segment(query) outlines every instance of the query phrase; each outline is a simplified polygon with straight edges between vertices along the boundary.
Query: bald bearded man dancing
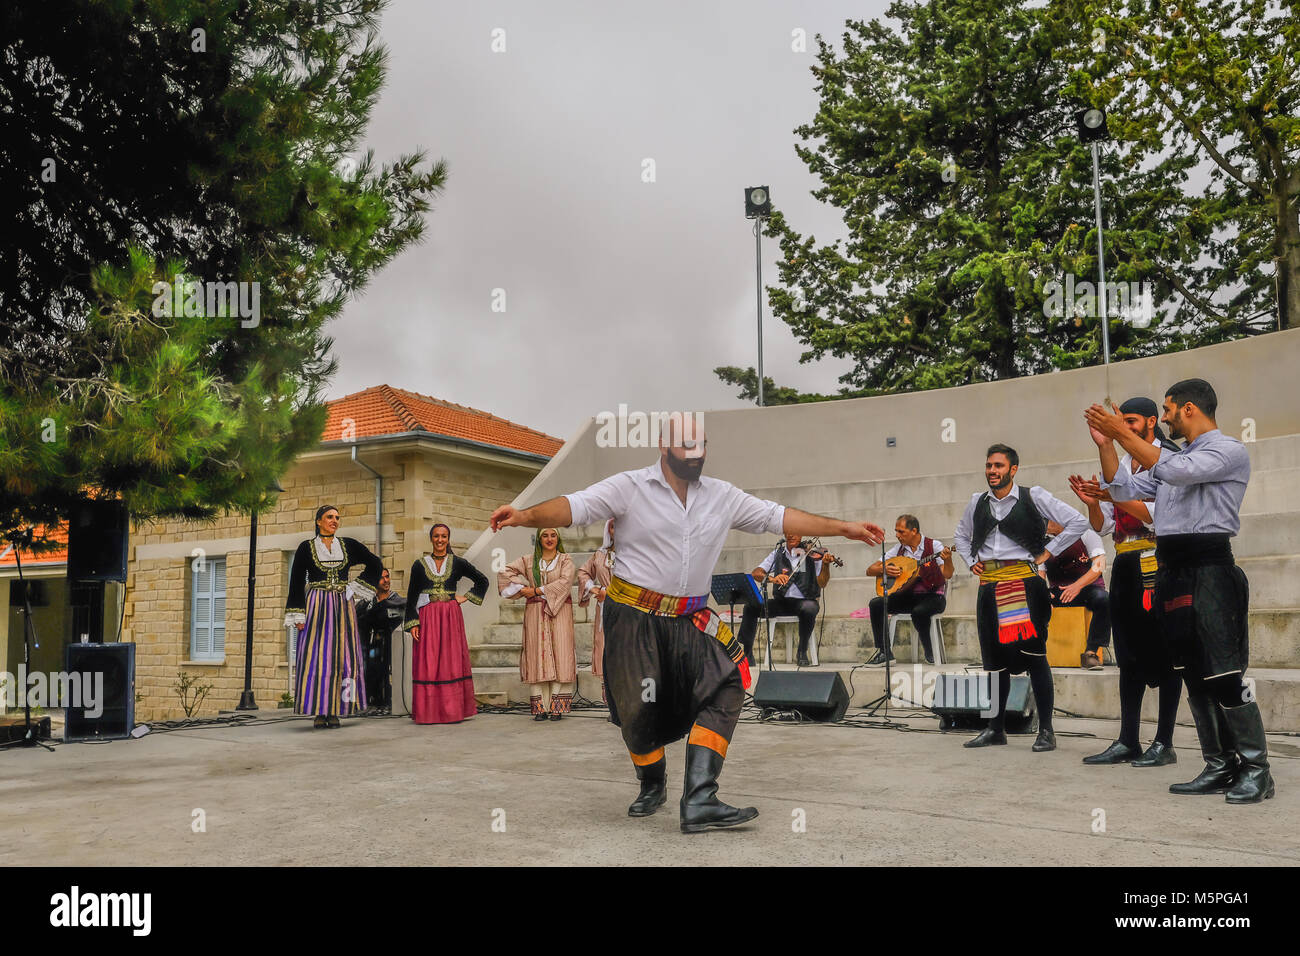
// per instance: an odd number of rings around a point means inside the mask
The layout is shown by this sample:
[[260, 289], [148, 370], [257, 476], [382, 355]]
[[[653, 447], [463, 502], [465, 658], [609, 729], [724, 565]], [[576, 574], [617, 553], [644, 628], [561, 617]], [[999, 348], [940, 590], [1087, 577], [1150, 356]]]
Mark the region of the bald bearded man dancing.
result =
[[577, 493], [557, 497], [527, 509], [499, 507], [490, 518], [493, 531], [509, 526], [540, 527], [600, 523], [614, 517], [620, 539], [604, 609], [604, 666], [611, 719], [620, 728], [640, 782], [640, 793], [628, 810], [630, 816], [649, 816], [666, 802], [665, 745], [687, 736], [685, 779], [680, 806], [681, 832], [690, 833], [745, 824], [759, 814], [754, 807], [735, 808], [716, 799], [718, 780], [743, 701], [748, 672], [741, 644], [707, 604], [711, 574], [731, 528], [751, 533], [841, 536], [875, 545], [884, 539], [881, 527], [818, 516], [757, 498], [724, 481], [702, 476], [707, 443], [699, 418], [674, 413], [660, 442], [660, 459], [647, 467], [615, 474]]

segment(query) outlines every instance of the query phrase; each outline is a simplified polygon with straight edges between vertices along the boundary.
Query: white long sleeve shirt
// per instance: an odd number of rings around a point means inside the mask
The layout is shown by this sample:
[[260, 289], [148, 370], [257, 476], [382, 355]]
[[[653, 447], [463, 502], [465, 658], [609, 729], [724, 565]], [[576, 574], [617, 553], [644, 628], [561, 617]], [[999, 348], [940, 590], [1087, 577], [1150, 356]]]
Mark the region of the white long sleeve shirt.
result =
[[691, 597], [709, 593], [712, 574], [728, 533], [733, 529], [758, 534], [781, 534], [783, 529], [785, 506], [755, 497], [723, 480], [704, 476], [689, 484], [685, 506], [668, 484], [660, 463], [614, 475], [568, 496], [573, 524], [589, 524], [615, 518], [618, 538], [613, 574], [625, 581], [664, 594]]
[[[973, 522], [976, 507], [983, 496], [988, 496], [992, 513], [999, 522], [1008, 515], [1019, 499], [1021, 486], [1013, 484], [1009, 493], [1000, 500], [989, 491], [978, 492], [973, 495], [954, 533], [954, 549], [970, 565], [988, 559], [1033, 561], [1036, 556], [1003, 534], [997, 526], [992, 529], [983, 543], [977, 556], [970, 551], [974, 531]], [[1045, 520], [1054, 520], [1062, 526], [1062, 532], [1048, 541], [1046, 548], [1053, 556], [1059, 555], [1081, 537], [1089, 527], [1087, 519], [1078, 511], [1056, 498], [1040, 486], [1034, 486], [1029, 489], [1031, 501]]]

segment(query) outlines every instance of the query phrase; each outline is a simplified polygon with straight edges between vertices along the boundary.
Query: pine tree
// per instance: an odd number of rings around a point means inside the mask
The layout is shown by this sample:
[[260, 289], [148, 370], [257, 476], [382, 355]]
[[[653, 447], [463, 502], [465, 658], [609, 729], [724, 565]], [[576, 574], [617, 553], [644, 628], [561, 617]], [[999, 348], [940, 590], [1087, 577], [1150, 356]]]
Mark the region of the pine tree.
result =
[[[772, 310], [808, 348], [802, 362], [833, 355], [856, 363], [841, 379], [842, 396], [951, 386], [1100, 363], [1102, 350], [1098, 308], [1051, 313], [1045, 287], [1069, 274], [1091, 281], [1097, 274], [1091, 158], [1075, 129], [1076, 115], [1099, 94], [1087, 80], [1091, 34], [1059, 4], [1039, 5], [1017, 0], [898, 0], [887, 11], [894, 24], [849, 22], [840, 54], [821, 38], [815, 75], [821, 103], [812, 121], [799, 127], [797, 153], [822, 184], [812, 195], [840, 209], [847, 238], [826, 244], [801, 233], [777, 210], [767, 228], [781, 242], [780, 286], [768, 289]], [[1194, 160], [1176, 150], [1156, 168], [1140, 168], [1136, 147], [1117, 141], [1102, 153], [1108, 282], [1151, 282], [1154, 312], [1168, 313], [1173, 289], [1133, 249], [1162, 234], [1184, 203], [1176, 184]], [[1221, 339], [1220, 323], [1187, 318], [1143, 327], [1110, 314], [1112, 357], [1122, 359]], [[724, 367], [719, 376], [734, 381], [753, 373]]]
[[1098, 91], [1110, 100], [1127, 136], [1146, 145], [1149, 156], [1162, 156], [1171, 140], [1190, 141], [1190, 151], [1208, 170], [1209, 184], [1191, 197], [1168, 235], [1196, 238], [1202, 261], [1176, 268], [1155, 249], [1151, 261], [1196, 310], [1227, 328], [1261, 329], [1294, 327], [1300, 323], [1300, 71], [1300, 16], [1294, 4], [1268, 0], [1203, 0], [1177, 4], [1144, 0], [1104, 0], [1080, 5], [1107, 42], [1097, 61]]
[[[121, 495], [135, 516], [205, 516], [255, 506], [299, 453], [318, 442], [325, 417], [320, 395], [335, 367], [325, 326], [383, 265], [420, 238], [430, 201], [444, 186], [445, 168], [416, 151], [384, 166], [357, 152], [385, 75], [385, 51], [376, 38], [383, 0], [46, 0], [0, 7], [0, 212], [7, 226], [0, 250], [0, 312], [7, 332], [0, 346], [0, 532], [32, 521], [55, 523], [82, 494]], [[194, 294], [190, 282], [242, 284], [243, 300]]]

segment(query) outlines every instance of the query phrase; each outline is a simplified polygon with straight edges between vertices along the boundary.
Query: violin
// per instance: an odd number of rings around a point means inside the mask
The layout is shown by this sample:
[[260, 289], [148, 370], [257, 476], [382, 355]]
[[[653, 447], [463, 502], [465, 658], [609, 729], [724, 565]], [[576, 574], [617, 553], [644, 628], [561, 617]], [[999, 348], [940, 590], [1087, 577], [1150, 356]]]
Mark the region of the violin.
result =
[[844, 566], [842, 560], [829, 552], [829, 550], [822, 546], [819, 540], [814, 539], [814, 542], [806, 553], [807, 557], [812, 560], [830, 560], [833, 565], [841, 568]]

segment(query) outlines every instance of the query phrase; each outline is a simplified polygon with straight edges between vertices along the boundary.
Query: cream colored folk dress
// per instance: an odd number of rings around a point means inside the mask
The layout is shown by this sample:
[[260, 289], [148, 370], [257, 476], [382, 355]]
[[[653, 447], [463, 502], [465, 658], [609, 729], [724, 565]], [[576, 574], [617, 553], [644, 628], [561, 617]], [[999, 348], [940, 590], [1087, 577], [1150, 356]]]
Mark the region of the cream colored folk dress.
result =
[[[563, 714], [569, 712], [577, 677], [572, 588], [576, 580], [576, 568], [567, 554], [559, 553], [551, 561], [541, 563], [543, 595], [527, 599], [523, 625], [523, 645], [520, 660], [520, 678], [530, 686], [531, 713]], [[498, 573], [499, 594], [508, 598], [533, 585], [533, 555], [525, 555]]]

